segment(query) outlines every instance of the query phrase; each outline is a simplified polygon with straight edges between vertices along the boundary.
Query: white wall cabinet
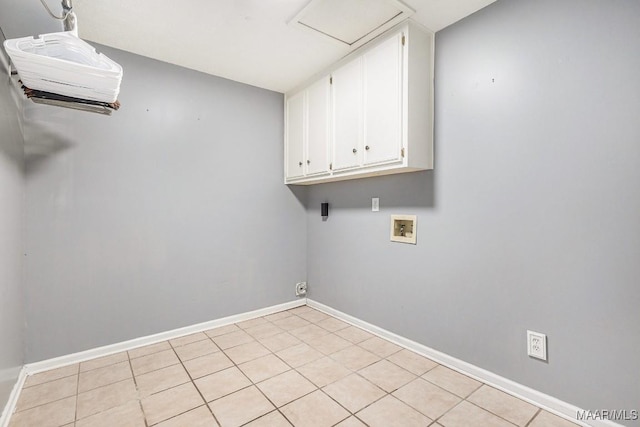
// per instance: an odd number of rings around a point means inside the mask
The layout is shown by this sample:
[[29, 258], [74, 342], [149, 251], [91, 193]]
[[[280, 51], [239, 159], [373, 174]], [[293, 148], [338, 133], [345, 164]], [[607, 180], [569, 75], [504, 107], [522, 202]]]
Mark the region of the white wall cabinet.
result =
[[286, 95], [285, 184], [310, 184], [388, 174], [433, 169], [433, 35], [410, 21], [393, 29], [347, 57], [329, 70], [324, 78]]
[[285, 140], [286, 149], [285, 154], [285, 172], [286, 180], [296, 180], [328, 174], [329, 170], [330, 116], [330, 77], [326, 76], [312, 84], [307, 88], [286, 99], [285, 120], [286, 131]]

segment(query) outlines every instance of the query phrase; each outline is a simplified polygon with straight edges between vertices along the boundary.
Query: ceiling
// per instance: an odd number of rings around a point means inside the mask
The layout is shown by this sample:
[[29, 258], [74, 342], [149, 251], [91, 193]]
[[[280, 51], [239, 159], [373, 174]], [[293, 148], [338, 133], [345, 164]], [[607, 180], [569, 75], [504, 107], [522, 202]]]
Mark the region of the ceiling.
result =
[[[356, 47], [340, 43], [288, 23], [306, 7], [310, 0], [184, 0], [179, 2], [164, 0], [111, 0], [107, 1], [72, 0], [79, 24], [79, 36], [84, 39], [236, 81], [284, 93], [297, 86], [348, 53]], [[416, 11], [410, 18], [435, 32], [486, 6], [496, 0], [404, 0], [404, 4]], [[21, 35], [16, 22], [25, 21], [35, 16], [52, 21], [37, 0], [21, 1], [20, 3], [32, 3], [25, 12], [15, 11], [20, 7], [10, 0], [0, 0], [6, 20], [0, 22], [9, 38], [32, 35], [33, 31]], [[45, 0], [54, 11], [60, 10], [57, 0]], [[4, 11], [10, 10], [17, 15], [10, 19]], [[51, 22], [46, 27], [37, 33], [50, 32]], [[371, 0], [354, 0], [365, 3]]]

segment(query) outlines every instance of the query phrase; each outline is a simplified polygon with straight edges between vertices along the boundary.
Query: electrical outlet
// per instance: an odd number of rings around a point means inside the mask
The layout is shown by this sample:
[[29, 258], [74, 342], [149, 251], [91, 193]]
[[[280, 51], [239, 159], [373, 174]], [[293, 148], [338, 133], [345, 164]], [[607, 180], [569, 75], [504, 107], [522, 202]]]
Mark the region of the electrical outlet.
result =
[[307, 283], [305, 282], [300, 282], [296, 284], [295, 291], [296, 296], [302, 296], [306, 295], [307, 289]]
[[379, 198], [372, 198], [372, 212], [378, 212], [379, 210]]
[[547, 361], [546, 340], [546, 335], [544, 334], [528, 330], [527, 331], [527, 350], [529, 356], [543, 360]]

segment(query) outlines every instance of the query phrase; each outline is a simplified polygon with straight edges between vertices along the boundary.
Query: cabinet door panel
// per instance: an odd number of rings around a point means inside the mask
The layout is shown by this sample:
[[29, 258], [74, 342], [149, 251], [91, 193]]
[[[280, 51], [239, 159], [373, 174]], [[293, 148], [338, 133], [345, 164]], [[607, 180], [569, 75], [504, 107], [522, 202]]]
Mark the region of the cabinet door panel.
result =
[[304, 91], [288, 99], [286, 104], [287, 122], [287, 139], [286, 154], [287, 158], [286, 171], [286, 178], [292, 178], [303, 176], [304, 171], [303, 164], [303, 155], [305, 119], [304, 108]]
[[393, 161], [400, 159], [402, 137], [402, 35], [399, 34], [366, 53], [363, 58], [364, 72], [364, 140], [365, 150], [364, 164], [372, 164]]
[[323, 173], [329, 170], [330, 112], [330, 91], [329, 76], [310, 86], [307, 92], [307, 175]]
[[360, 57], [337, 70], [332, 74], [333, 80], [332, 89], [333, 121], [333, 169], [336, 170], [360, 166], [362, 157], [362, 63]]

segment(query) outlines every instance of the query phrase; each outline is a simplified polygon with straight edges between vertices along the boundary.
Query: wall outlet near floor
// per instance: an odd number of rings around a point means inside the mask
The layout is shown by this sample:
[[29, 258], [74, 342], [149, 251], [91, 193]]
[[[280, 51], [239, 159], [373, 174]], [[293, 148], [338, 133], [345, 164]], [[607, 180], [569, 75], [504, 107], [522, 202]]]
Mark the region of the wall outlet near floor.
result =
[[527, 331], [527, 347], [528, 355], [532, 357], [540, 359], [545, 361], [547, 360], [546, 339], [546, 335], [544, 334], [528, 330]]
[[300, 282], [296, 284], [295, 289], [296, 296], [302, 296], [306, 295], [307, 289], [307, 283], [305, 282]]
[[379, 210], [379, 198], [372, 198], [372, 212], [378, 212]]

